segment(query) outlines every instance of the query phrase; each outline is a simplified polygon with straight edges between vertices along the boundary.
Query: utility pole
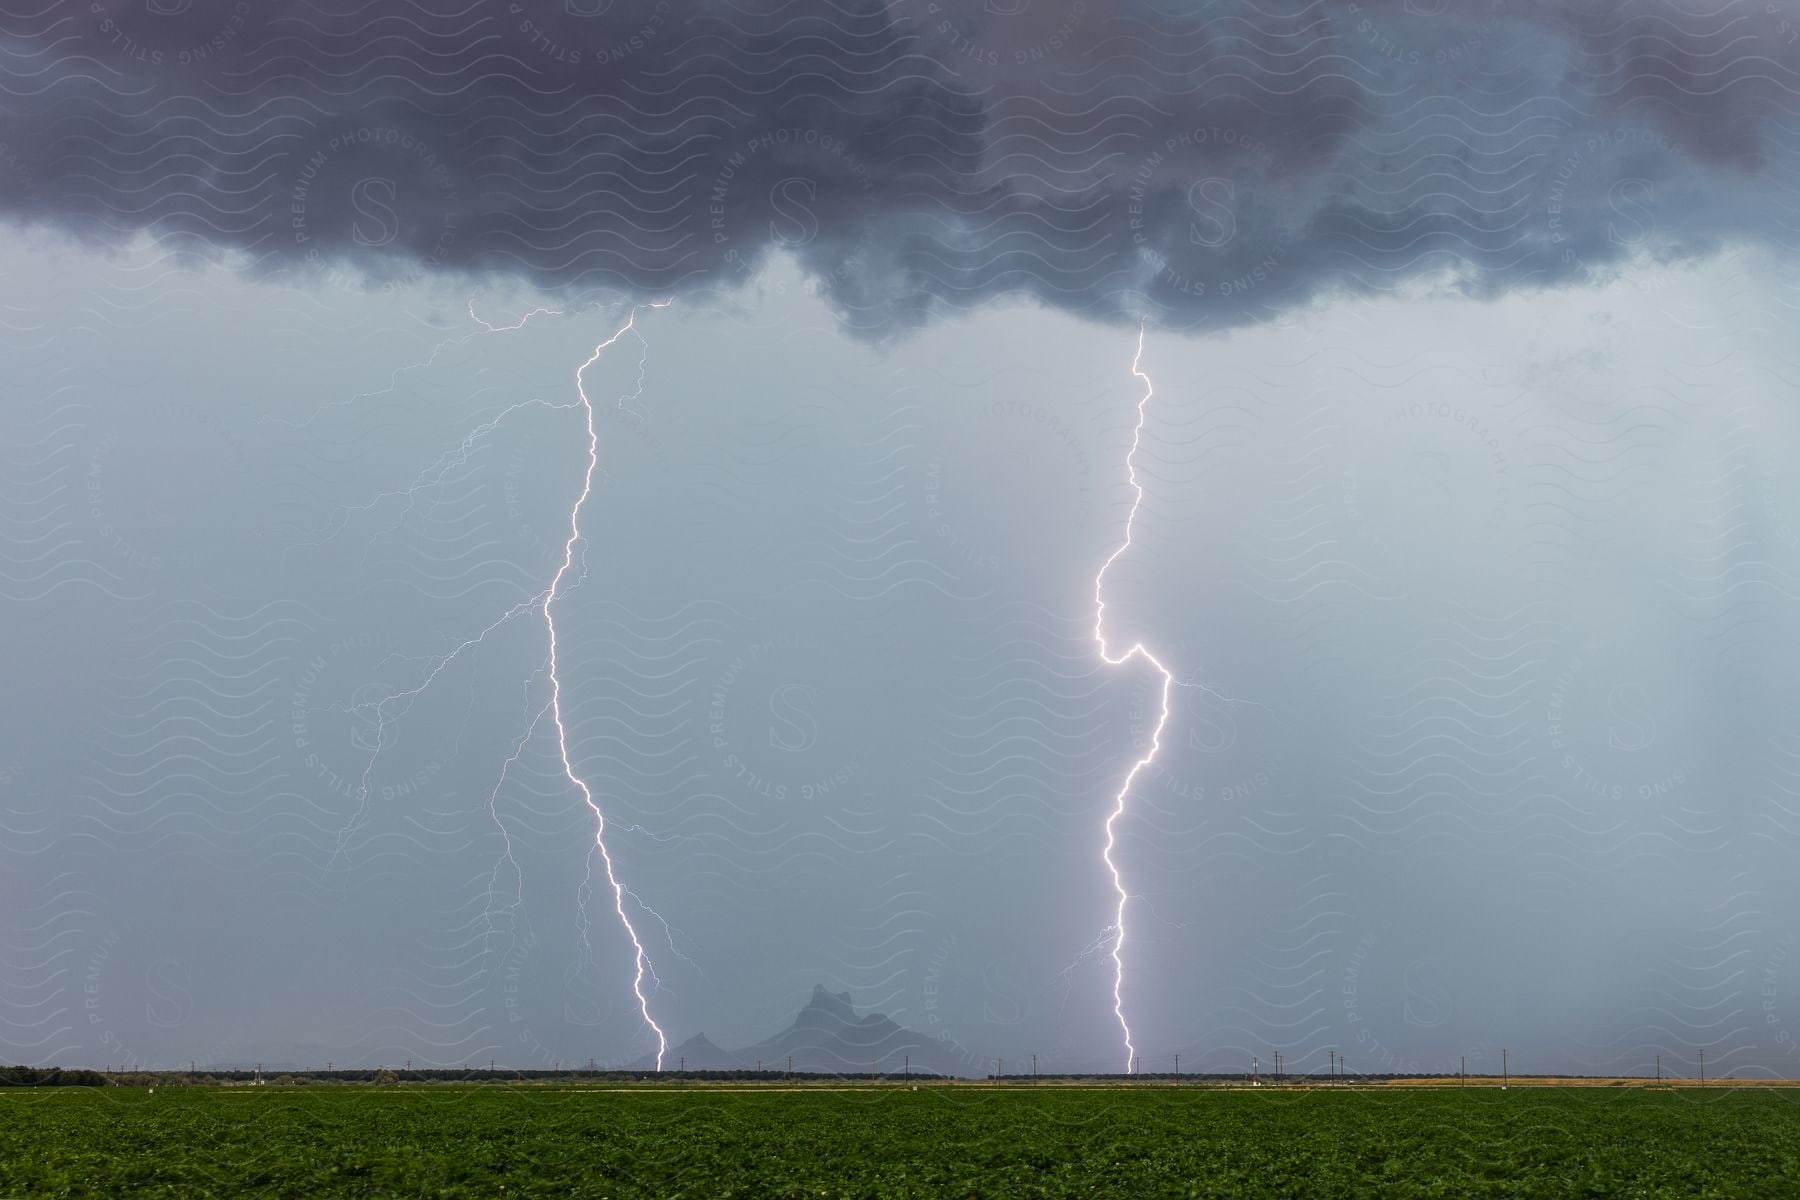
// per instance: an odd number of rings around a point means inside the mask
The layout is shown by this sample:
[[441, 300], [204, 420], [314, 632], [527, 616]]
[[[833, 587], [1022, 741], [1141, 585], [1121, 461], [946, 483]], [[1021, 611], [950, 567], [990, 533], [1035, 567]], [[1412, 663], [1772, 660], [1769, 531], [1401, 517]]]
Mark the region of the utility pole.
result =
[[791, 1077], [792, 1071], [792, 1057], [791, 1054], [786, 1057], [787, 1075]]
[[1259, 1083], [1259, 1058], [1253, 1055], [1253, 1087]]
[[1703, 1088], [1706, 1082], [1704, 1060], [1704, 1049], [1699, 1050], [1699, 1064], [1700, 1084]]
[[1508, 1050], [1504, 1047], [1502, 1051], [1503, 1059], [1503, 1091], [1509, 1084]]
[[1660, 1062], [1660, 1054], [1656, 1054], [1656, 1078], [1659, 1083], [1661, 1079]]
[[1038, 1078], [1038, 1057], [1035, 1053], [1031, 1056], [1032, 1060], [1032, 1074], [1034, 1081]]
[[1334, 1050], [1328, 1050], [1328, 1077], [1334, 1081], [1336, 1077], [1336, 1069], [1335, 1062], [1336, 1056]]
[[910, 1054], [904, 1055], [903, 1068], [903, 1078], [910, 1079]]
[[995, 1080], [997, 1085], [999, 1081], [1000, 1077], [1003, 1073], [1003, 1058], [997, 1058], [997, 1068]]
[[1180, 1057], [1178, 1053], [1174, 1055], [1174, 1073], [1176, 1086], [1178, 1086], [1180, 1077], [1179, 1064]]
[[1460, 1058], [1459, 1065], [1459, 1073], [1460, 1085], [1466, 1089], [1466, 1055]]
[[679, 1059], [679, 1063], [678, 1072], [685, 1074], [685, 1056], [681, 1056]]

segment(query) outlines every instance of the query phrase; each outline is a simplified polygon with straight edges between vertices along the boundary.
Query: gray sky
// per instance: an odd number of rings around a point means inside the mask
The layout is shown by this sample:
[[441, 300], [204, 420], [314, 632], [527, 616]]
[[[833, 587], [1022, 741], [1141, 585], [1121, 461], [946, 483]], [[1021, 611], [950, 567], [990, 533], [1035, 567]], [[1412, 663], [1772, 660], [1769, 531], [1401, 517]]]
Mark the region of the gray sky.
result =
[[[775, 1033], [821, 984], [970, 1054], [1086, 1071], [1125, 1065], [1113, 983], [1145, 1069], [1236, 1070], [1281, 1051], [1296, 1069], [1433, 1070], [1511, 1062], [1518, 1071], [1692, 1069], [1795, 1075], [1800, 993], [1791, 845], [1800, 832], [1800, 712], [1787, 694], [1800, 549], [1791, 231], [1791, 41], [1760, 5], [1704, 22], [1659, 4], [1469, 11], [1368, 3], [1313, 36], [1297, 15], [1131, 10], [1049, 68], [1016, 69], [1066, 23], [1045, 5], [956, 25], [839, 30], [880, 68], [862, 87], [832, 72], [753, 103], [747, 82], [781, 56], [761, 41], [694, 81], [677, 69], [718, 53], [720, 12], [632, 49], [643, 24], [583, 25], [587, 56], [625, 54], [604, 86], [532, 45], [469, 40], [445, 70], [493, 69], [459, 110], [426, 72], [331, 92], [332, 40], [275, 72], [284, 26], [235, 34], [204, 64], [185, 25], [155, 25], [163, 59], [135, 58], [98, 25], [10, 31], [5, 53], [55, 70], [8, 113], [0, 551], [6, 720], [0, 724], [0, 1058], [59, 1064], [633, 1062], [657, 1046], [633, 990], [633, 930], [651, 967], [644, 1003], [672, 1044], [702, 1031], [728, 1049]], [[598, 460], [554, 613], [568, 763], [606, 817], [618, 910], [551, 717], [543, 595], [559, 571], [587, 461], [577, 369], [651, 299], [582, 375]], [[1126, 926], [1102, 851], [1116, 793], [1156, 727], [1158, 674], [1144, 659], [1108, 667], [1095, 644], [1095, 573], [1122, 544], [1135, 503], [1128, 461], [1144, 495], [1105, 585], [1108, 647], [1142, 644], [1179, 680], [1157, 758], [1138, 774], [1113, 829]], [[369, 123], [434, 147], [415, 177], [374, 159], [294, 185], [364, 90]], [[790, 121], [822, 132], [731, 166], [732, 147]], [[1181, 61], [1240, 65], [1183, 90]], [[1171, 60], [1130, 68], [1150, 29]]]
[[[1128, 893], [1125, 1000], [1141, 1052], [1222, 1070], [1281, 1048], [1297, 1066], [1339, 1048], [1358, 1066], [1440, 1065], [1509, 1044], [1519, 1069], [1626, 1069], [1703, 1044], [1719, 1068], [1783, 1070], [1789, 1016], [1794, 715], [1784, 690], [1796, 545], [1781, 291], [1744, 255], [1548, 299], [1346, 303], [1220, 338], [1149, 335], [1142, 368], [1156, 384], [1136, 462], [1146, 489], [1131, 548], [1108, 575], [1108, 636], [1147, 642], [1183, 680], [1160, 759], [1140, 777], [1118, 831]], [[535, 610], [491, 631], [408, 700], [445, 654], [542, 589], [555, 569], [583, 461], [572, 372], [622, 320], [617, 310], [539, 316], [512, 333], [471, 324], [465, 295], [296, 292], [158, 262], [14, 248], [7, 272], [42, 300], [18, 340], [9, 454], [6, 974], [9, 1056], [56, 1061], [625, 1062], [649, 1045], [630, 990], [630, 947], [603, 895], [577, 902], [594, 821], [562, 774], [543, 704], [544, 625]], [[1153, 719], [1153, 673], [1095, 659], [1093, 573], [1124, 535], [1135, 335], [1036, 310], [994, 308], [881, 349], [847, 340], [792, 270], [733, 310], [679, 304], [651, 312], [583, 377], [597, 409], [601, 472], [583, 516], [586, 578], [557, 605], [571, 757], [614, 823], [609, 843], [660, 982], [650, 1006], [668, 1033], [744, 1045], [780, 1027], [817, 982], [971, 1050], [1083, 1069], [1118, 1066], [1100, 824]], [[476, 295], [476, 313], [500, 327], [533, 307], [526, 296]], [[355, 789], [379, 742], [364, 816]]]

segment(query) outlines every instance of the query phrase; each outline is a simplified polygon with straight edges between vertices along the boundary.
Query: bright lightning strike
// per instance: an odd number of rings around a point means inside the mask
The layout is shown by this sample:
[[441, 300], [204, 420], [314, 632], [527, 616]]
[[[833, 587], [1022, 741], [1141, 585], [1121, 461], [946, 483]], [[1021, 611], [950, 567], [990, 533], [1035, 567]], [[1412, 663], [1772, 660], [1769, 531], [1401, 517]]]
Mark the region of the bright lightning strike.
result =
[[1148, 403], [1155, 391], [1152, 382], [1141, 369], [1146, 329], [1141, 325], [1131, 371], [1145, 386], [1138, 404], [1132, 444], [1126, 458], [1128, 478], [1135, 493], [1122, 542], [1109, 556], [1095, 577], [1094, 595], [1096, 610], [1095, 636], [1102, 660], [1114, 667], [1138, 657], [1145, 659], [1161, 677], [1160, 709], [1148, 752], [1130, 767], [1115, 797], [1112, 810], [1105, 823], [1106, 840], [1101, 856], [1112, 879], [1117, 898], [1111, 953], [1114, 966], [1113, 1010], [1123, 1033], [1126, 1053], [1126, 1073], [1135, 1073], [1136, 1054], [1130, 1026], [1124, 1011], [1122, 996], [1124, 968], [1122, 955], [1127, 933], [1125, 920], [1128, 895], [1113, 855], [1116, 844], [1116, 824], [1123, 814], [1136, 776], [1154, 761], [1160, 750], [1160, 739], [1170, 714], [1170, 690], [1177, 684], [1172, 673], [1139, 641], [1117, 656], [1109, 653], [1104, 625], [1105, 603], [1103, 596], [1104, 580], [1109, 568], [1132, 546], [1134, 522], [1145, 493], [1135, 471], [1135, 457], [1141, 443]]
[[[634, 993], [644, 1020], [657, 1037], [656, 1069], [660, 1071], [667, 1046], [667, 1037], [652, 1015], [644, 988], [646, 974], [654, 978], [647, 953], [625, 909], [626, 891], [619, 880], [605, 841], [606, 818], [587, 784], [580, 778], [571, 761], [561, 706], [561, 684], [558, 672], [558, 641], [552, 606], [559, 597], [562, 581], [574, 562], [576, 543], [581, 540], [579, 517], [591, 491], [598, 460], [598, 445], [593, 406], [583, 384], [583, 373], [628, 332], [644, 342], [635, 327], [638, 309], [634, 308], [625, 325], [596, 347], [589, 359], [574, 374], [579, 403], [584, 413], [587, 437], [587, 465], [580, 494], [571, 510], [565, 556], [546, 593], [543, 608], [548, 637], [548, 672], [551, 684], [550, 712], [555, 728], [560, 758], [567, 778], [579, 790], [596, 821], [595, 841], [613, 897], [615, 911], [635, 950]], [[668, 300], [648, 307], [666, 307]]]
[[[546, 713], [555, 725], [558, 751], [565, 775], [582, 796], [596, 820], [595, 841], [614, 900], [614, 908], [635, 950], [633, 988], [643, 1019], [657, 1037], [657, 1067], [660, 1071], [667, 1044], [666, 1034], [651, 1014], [644, 981], [657, 981], [645, 947], [627, 913], [626, 898], [661, 923], [677, 956], [691, 962], [674, 944], [674, 933], [662, 916], [621, 884], [605, 840], [606, 818], [591, 790], [574, 769], [562, 714], [557, 634], [552, 605], [586, 578], [586, 566], [566, 589], [564, 583], [575, 563], [582, 510], [591, 494], [599, 456], [593, 404], [585, 391], [584, 373], [627, 333], [637, 338], [646, 356], [648, 347], [635, 325], [639, 309], [634, 307], [625, 324], [599, 344], [575, 372], [577, 400], [568, 404], [548, 404], [538, 399], [514, 404], [469, 432], [459, 444], [404, 489], [386, 493], [345, 513], [370, 511], [396, 496], [413, 502], [422, 491], [441, 483], [450, 470], [465, 463], [473, 447], [515, 411], [535, 405], [553, 409], [581, 408], [587, 435], [587, 463], [580, 492], [570, 512], [564, 557], [547, 589], [509, 609], [478, 634], [435, 659], [422, 681], [412, 689], [388, 695], [372, 706], [377, 725], [376, 742], [360, 779], [358, 811], [339, 834], [332, 863], [344, 855], [349, 836], [369, 818], [371, 776], [385, 742], [391, 704], [411, 705], [463, 653], [482, 645], [488, 635], [523, 613], [542, 607], [548, 639], [547, 657], [540, 671], [550, 676], [551, 692], [548, 702], [538, 709], [502, 765], [487, 807], [502, 836], [506, 849], [490, 876], [486, 916], [491, 935], [494, 893], [504, 865], [518, 875], [510, 838], [496, 806], [509, 771]], [[476, 316], [471, 300], [469, 315], [487, 334], [515, 331], [537, 316], [561, 311], [536, 308], [511, 325], [496, 326]], [[592, 884], [592, 854], [578, 894], [583, 948], [587, 949], [586, 903]], [[621, 408], [642, 396], [647, 363], [640, 357], [636, 392], [619, 400]], [[468, 341], [469, 335], [440, 344], [422, 366], [431, 364], [445, 347]], [[639, 307], [663, 308], [668, 300]], [[518, 907], [517, 888], [508, 910]]]

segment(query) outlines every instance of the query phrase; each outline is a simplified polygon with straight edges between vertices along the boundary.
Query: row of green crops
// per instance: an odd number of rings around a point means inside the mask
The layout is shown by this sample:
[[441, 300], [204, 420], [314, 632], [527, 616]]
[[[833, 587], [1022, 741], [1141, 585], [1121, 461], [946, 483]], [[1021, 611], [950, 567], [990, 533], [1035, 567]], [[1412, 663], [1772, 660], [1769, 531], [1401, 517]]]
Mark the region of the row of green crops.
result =
[[473, 1196], [691, 1197], [1436, 1196], [1800, 1196], [1800, 1093], [1736, 1091], [1393, 1090], [1285, 1093], [1187, 1091], [936, 1088], [838, 1092], [615, 1092], [479, 1086], [392, 1088], [206, 1088], [14, 1090], [0, 1096], [0, 1196]]

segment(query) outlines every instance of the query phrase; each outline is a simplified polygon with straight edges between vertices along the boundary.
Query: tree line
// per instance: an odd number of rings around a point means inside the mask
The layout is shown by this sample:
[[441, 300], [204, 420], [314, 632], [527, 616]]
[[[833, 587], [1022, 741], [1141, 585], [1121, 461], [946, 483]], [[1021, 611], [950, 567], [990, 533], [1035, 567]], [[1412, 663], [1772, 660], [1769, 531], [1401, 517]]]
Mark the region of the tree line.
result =
[[64, 1069], [56, 1067], [37, 1068], [20, 1065], [0, 1067], [0, 1087], [45, 1087], [78, 1086], [90, 1087], [107, 1086], [109, 1080], [101, 1072], [85, 1069]]

